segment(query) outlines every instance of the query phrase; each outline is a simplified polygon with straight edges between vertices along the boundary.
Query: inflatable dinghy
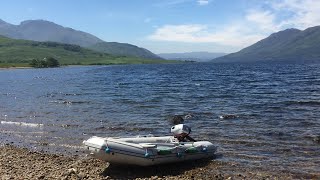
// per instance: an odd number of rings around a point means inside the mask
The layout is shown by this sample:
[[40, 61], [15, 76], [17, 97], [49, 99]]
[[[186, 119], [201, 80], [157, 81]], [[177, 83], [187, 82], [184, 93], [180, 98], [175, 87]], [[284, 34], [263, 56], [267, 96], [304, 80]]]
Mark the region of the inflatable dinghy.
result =
[[[96, 158], [112, 163], [119, 164], [146, 166], [184, 161], [208, 158], [213, 158], [216, 147], [211, 142], [205, 141], [196, 141], [187, 135], [192, 131], [189, 127], [183, 124], [179, 124], [171, 128], [171, 132], [175, 135], [171, 136], [156, 137], [152, 136], [143, 136], [120, 138], [122, 137], [106, 137], [106, 138], [94, 136], [83, 142], [87, 150], [89, 150], [91, 155]], [[184, 139], [190, 140], [188, 142]]]

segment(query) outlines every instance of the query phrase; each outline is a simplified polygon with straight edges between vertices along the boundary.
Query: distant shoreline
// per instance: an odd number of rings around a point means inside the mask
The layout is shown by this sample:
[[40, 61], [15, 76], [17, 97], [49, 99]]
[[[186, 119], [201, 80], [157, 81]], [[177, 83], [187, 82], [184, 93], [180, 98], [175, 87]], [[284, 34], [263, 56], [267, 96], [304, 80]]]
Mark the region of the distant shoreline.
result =
[[[167, 63], [129, 63], [109, 64], [92, 64], [74, 65], [61, 65], [60, 67], [80, 67], [97, 66], [110, 66], [127, 65], [143, 65], [166, 64], [183, 64], [188, 62], [169, 62]], [[8, 70], [13, 69], [11, 70], [18, 69], [51, 69], [49, 68], [36, 68], [28, 66], [19, 66], [1, 67], [0, 65], [0, 70]], [[55, 68], [60, 68], [58, 67], [52, 67]]]
[[17, 69], [34, 69], [31, 67], [0, 67], [0, 70], [4, 70]]

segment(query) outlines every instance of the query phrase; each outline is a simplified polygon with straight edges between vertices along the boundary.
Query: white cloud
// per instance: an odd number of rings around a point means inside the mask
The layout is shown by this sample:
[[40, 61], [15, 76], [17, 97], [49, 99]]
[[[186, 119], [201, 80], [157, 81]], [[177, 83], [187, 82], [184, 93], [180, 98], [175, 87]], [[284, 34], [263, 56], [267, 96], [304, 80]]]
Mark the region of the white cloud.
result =
[[197, 0], [197, 3], [200, 5], [205, 5], [209, 4], [209, 0]]
[[247, 29], [241, 25], [234, 24], [236, 25], [226, 27], [218, 31], [211, 31], [210, 33], [208, 26], [199, 24], [187, 24], [183, 25], [166, 25], [159, 28], [151, 35], [147, 38], [151, 40], [162, 41], [182, 42], [195, 43], [217, 43], [222, 45], [239, 46], [243, 47], [244, 46], [249, 45], [264, 37], [263, 36], [254, 34], [250, 34], [246, 32]]
[[164, 41], [171, 41], [190, 42], [196, 42], [201, 41], [195, 37], [200, 36], [196, 34], [202, 33], [201, 34], [205, 33], [206, 26], [202, 25], [194, 24], [187, 24], [185, 25], [165, 25], [157, 29], [155, 33], [150, 36], [149, 35], [149, 39]]
[[277, 31], [279, 30], [279, 26], [275, 24], [275, 16], [272, 12], [268, 11], [254, 10], [249, 10], [246, 15], [245, 17], [248, 22], [246, 23], [256, 27], [256, 30], [259, 30], [260, 33], [268, 33], [272, 32]]
[[[260, 8], [250, 9], [246, 11], [244, 16], [232, 22], [227, 22], [223, 25], [220, 25], [218, 29], [214, 28], [208, 24], [169, 24], [157, 27], [153, 33], [147, 37], [149, 40], [158, 41], [163, 41], [195, 43], [214, 43], [223, 46], [237, 47], [240, 49], [252, 44], [266, 37], [272, 33], [289, 28], [295, 28], [304, 29], [313, 26], [320, 25], [320, 0], [273, 0], [262, 4]], [[198, 4], [205, 3], [204, 0], [197, 0]]]
[[318, 0], [284, 0], [280, 2], [278, 2], [274, 1], [270, 4], [274, 11], [279, 14], [285, 12], [289, 13], [292, 15], [291, 16], [287, 18], [282, 20], [280, 24], [283, 27], [290, 27], [290, 26], [303, 29], [313, 26], [315, 26], [320, 25], [320, 1]]

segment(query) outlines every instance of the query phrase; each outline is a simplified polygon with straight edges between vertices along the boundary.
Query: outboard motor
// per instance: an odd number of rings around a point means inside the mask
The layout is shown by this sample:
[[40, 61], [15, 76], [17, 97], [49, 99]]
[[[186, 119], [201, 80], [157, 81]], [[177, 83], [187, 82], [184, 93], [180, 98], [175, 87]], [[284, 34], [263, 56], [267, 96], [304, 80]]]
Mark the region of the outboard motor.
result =
[[188, 135], [191, 133], [191, 128], [189, 126], [182, 124], [178, 124], [174, 126], [172, 126], [171, 131], [171, 132], [174, 136], [176, 138], [180, 141], [178, 142], [184, 142], [186, 137], [189, 141], [196, 142], [196, 140], [195, 140]]

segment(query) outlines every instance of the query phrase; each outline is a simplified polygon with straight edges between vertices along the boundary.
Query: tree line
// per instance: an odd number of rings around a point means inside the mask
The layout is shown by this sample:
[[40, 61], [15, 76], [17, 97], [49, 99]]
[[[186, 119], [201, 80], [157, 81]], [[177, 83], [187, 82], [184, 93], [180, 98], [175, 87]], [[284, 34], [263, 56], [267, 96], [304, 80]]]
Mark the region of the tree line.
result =
[[51, 42], [50, 41], [46, 42], [34, 42], [30, 45], [34, 46], [38, 46], [53, 47], [62, 47], [66, 50], [75, 52], [79, 52], [83, 49], [78, 45], [68, 44], [64, 44], [55, 42]]
[[59, 67], [60, 65], [59, 61], [56, 59], [52, 57], [47, 57], [42, 60], [36, 59], [32, 59], [30, 63], [31, 66], [35, 68], [48, 68]]

